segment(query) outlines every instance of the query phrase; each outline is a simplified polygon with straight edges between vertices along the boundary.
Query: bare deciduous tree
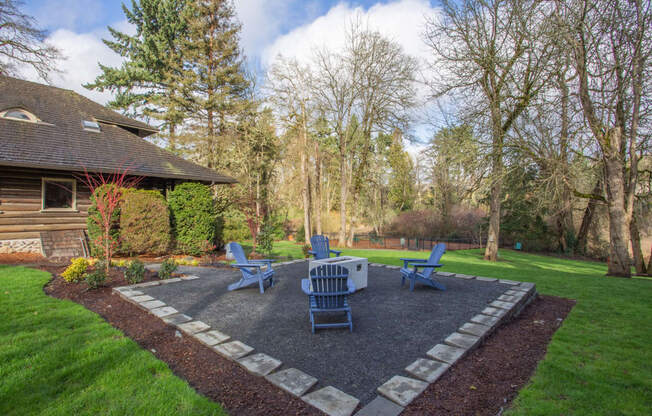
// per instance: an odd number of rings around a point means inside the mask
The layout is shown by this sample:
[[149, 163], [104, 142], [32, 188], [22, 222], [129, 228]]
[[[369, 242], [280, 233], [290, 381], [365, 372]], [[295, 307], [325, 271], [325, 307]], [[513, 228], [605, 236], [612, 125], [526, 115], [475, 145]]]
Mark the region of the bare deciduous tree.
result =
[[633, 247], [634, 257], [643, 257], [637, 237], [632, 238], [632, 222], [638, 176], [638, 164], [645, 141], [649, 140], [647, 135], [641, 134], [642, 126], [649, 126], [648, 112], [643, 110], [644, 99], [650, 92], [650, 71], [649, 66], [652, 49], [650, 38], [652, 23], [651, 1], [594, 0], [556, 1], [556, 15], [562, 40], [571, 48], [573, 65], [578, 77], [578, 93], [585, 119], [600, 150], [604, 168], [604, 178], [609, 219], [610, 253], [608, 264], [608, 274], [627, 277], [631, 275], [631, 263], [628, 247], [632, 241], [636, 241]]
[[550, 77], [548, 66], [552, 57], [552, 48], [546, 40], [549, 27], [546, 23], [547, 6], [534, 0], [465, 0], [461, 1], [442, 1], [442, 15], [428, 18], [424, 38], [434, 55], [431, 67], [435, 74], [432, 84], [435, 97], [457, 94], [474, 107], [473, 118], [487, 120], [491, 163], [491, 184], [489, 228], [485, 259], [493, 261], [497, 260], [500, 229], [500, 216], [504, 167], [504, 149], [506, 137], [516, 119], [520, 116]]
[[47, 81], [50, 73], [56, 70], [56, 61], [62, 58], [60, 51], [53, 46], [46, 43], [46, 32], [37, 28], [34, 18], [20, 11], [19, 6], [22, 5], [22, 1], [7, 0], [0, 0], [0, 74], [7, 75], [15, 75], [19, 73], [18, 66], [31, 66], [41, 78]]

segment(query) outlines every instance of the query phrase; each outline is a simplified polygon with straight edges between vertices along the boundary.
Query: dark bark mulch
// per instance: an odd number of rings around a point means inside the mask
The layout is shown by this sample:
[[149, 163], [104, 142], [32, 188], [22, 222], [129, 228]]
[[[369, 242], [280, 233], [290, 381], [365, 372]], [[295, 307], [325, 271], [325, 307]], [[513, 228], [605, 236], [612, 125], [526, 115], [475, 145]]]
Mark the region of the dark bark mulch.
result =
[[406, 408], [402, 415], [496, 415], [506, 408], [530, 379], [538, 363], [545, 355], [549, 341], [575, 305], [575, 301], [556, 297], [540, 295], [513, 321], [501, 327], [485, 341], [483, 345], [453, 367], [434, 384], [430, 385], [424, 393]]
[[[184, 379], [198, 392], [223, 405], [231, 415], [317, 415], [321, 412], [270, 384], [262, 378], [251, 375], [238, 365], [217, 355], [211, 349], [184, 335], [181, 339], [175, 335], [176, 329], [111, 293], [111, 287], [125, 285], [124, 278], [119, 270], [113, 270], [106, 287], [90, 291], [85, 284], [69, 284], [57, 275], [65, 268], [55, 265], [41, 267], [57, 276], [44, 288], [47, 294], [59, 298], [72, 300], [97, 313], [140, 345], [154, 353], [156, 357], [166, 362], [175, 374]], [[478, 348], [456, 365], [404, 410], [404, 415], [496, 415], [508, 406], [532, 375], [538, 362], [544, 357], [548, 343], [574, 305], [575, 301], [549, 296], [539, 296], [516, 319], [501, 327]], [[158, 278], [155, 273], [148, 272], [146, 281]]]
[[[111, 287], [126, 285], [122, 272], [114, 269], [105, 287], [95, 290], [88, 290], [86, 283], [70, 284], [56, 276], [45, 288], [45, 293], [58, 298], [72, 300], [97, 313], [144, 348], [153, 352], [156, 357], [167, 363], [174, 373], [185, 380], [199, 393], [221, 404], [232, 415], [318, 415], [322, 413], [300, 400], [281, 390], [262, 378], [250, 374], [237, 364], [223, 358], [207, 347], [187, 336], [177, 337], [175, 328], [167, 325], [161, 320], [145, 312], [111, 292]], [[43, 269], [56, 274], [65, 268], [50, 266]], [[156, 279], [156, 273], [148, 272], [145, 281]]]

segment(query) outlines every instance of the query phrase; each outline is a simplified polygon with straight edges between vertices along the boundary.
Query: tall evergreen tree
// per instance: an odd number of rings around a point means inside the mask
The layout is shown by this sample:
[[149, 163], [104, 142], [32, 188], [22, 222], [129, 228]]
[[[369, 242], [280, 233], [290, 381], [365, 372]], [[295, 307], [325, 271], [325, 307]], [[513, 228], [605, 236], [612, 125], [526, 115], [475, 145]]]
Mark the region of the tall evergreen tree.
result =
[[188, 33], [180, 40], [182, 55], [178, 67], [174, 74], [174, 85], [181, 93], [178, 103], [189, 115], [191, 122], [189, 133], [185, 136], [186, 144], [190, 146], [202, 163], [211, 168], [221, 167], [220, 154], [225, 136], [232, 132], [236, 124], [235, 118], [250, 105], [247, 95], [250, 85], [244, 70], [244, 57], [239, 44], [240, 23], [236, 20], [233, 4], [227, 0], [208, 0], [193, 3], [185, 9], [185, 19], [188, 23]]
[[188, 30], [188, 22], [184, 19], [187, 0], [132, 0], [131, 10], [123, 3], [123, 11], [129, 23], [135, 26], [136, 32], [133, 36], [108, 27], [113, 40], [102, 40], [110, 49], [126, 59], [122, 66], [116, 68], [100, 64], [103, 73], [92, 83], [85, 85], [86, 88], [102, 91], [107, 90], [115, 93], [114, 99], [107, 104], [112, 108], [122, 110], [132, 116], [140, 117], [144, 116], [157, 118], [163, 121], [163, 128], [168, 130], [170, 145], [174, 150], [176, 130], [183, 120], [185, 114], [178, 106], [174, 98], [177, 92], [171, 84], [172, 72], [181, 55], [180, 45], [177, 39], [182, 38]]

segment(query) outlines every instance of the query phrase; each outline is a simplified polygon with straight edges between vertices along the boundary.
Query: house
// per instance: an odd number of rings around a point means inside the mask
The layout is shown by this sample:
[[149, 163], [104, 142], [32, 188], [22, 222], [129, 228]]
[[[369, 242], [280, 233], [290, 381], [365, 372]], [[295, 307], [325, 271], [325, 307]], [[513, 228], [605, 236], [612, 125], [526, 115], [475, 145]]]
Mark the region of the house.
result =
[[143, 139], [157, 132], [155, 128], [117, 113], [72, 91], [8, 77], [0, 76], [0, 252], [34, 252], [53, 257], [77, 256], [82, 254], [87, 212], [90, 205], [90, 192], [78, 179], [86, 171], [90, 173], [111, 173], [127, 167], [130, 174], [143, 177], [140, 187], [165, 191], [184, 181], [197, 181], [208, 184], [220, 184], [235, 183], [234, 179], [181, 158]]

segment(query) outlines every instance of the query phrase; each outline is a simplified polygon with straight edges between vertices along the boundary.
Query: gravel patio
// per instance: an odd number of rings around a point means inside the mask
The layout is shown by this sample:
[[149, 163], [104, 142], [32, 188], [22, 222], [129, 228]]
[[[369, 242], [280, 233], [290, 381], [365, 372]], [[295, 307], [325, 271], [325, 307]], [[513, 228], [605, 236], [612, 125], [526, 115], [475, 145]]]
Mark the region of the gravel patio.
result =
[[179, 272], [197, 275], [202, 278], [177, 284], [141, 288], [143, 292], [243, 342], [283, 362], [283, 368], [293, 367], [319, 379], [316, 388], [330, 385], [358, 398], [364, 406], [376, 396], [376, 388], [396, 374], [402, 373], [403, 369], [478, 313], [510, 286], [504, 284], [439, 276], [438, 280], [447, 285], [447, 291], [443, 292], [419, 285], [411, 293], [407, 284], [401, 288], [399, 270], [373, 266], [369, 266], [369, 287], [350, 296], [354, 328], [352, 334], [346, 329], [319, 330], [314, 336], [310, 330], [306, 295], [301, 291], [300, 280], [308, 274], [308, 262], [302, 262], [276, 267], [275, 286], [260, 294], [256, 285], [228, 293], [227, 286], [241, 277], [237, 270], [197, 267], [181, 267]]

